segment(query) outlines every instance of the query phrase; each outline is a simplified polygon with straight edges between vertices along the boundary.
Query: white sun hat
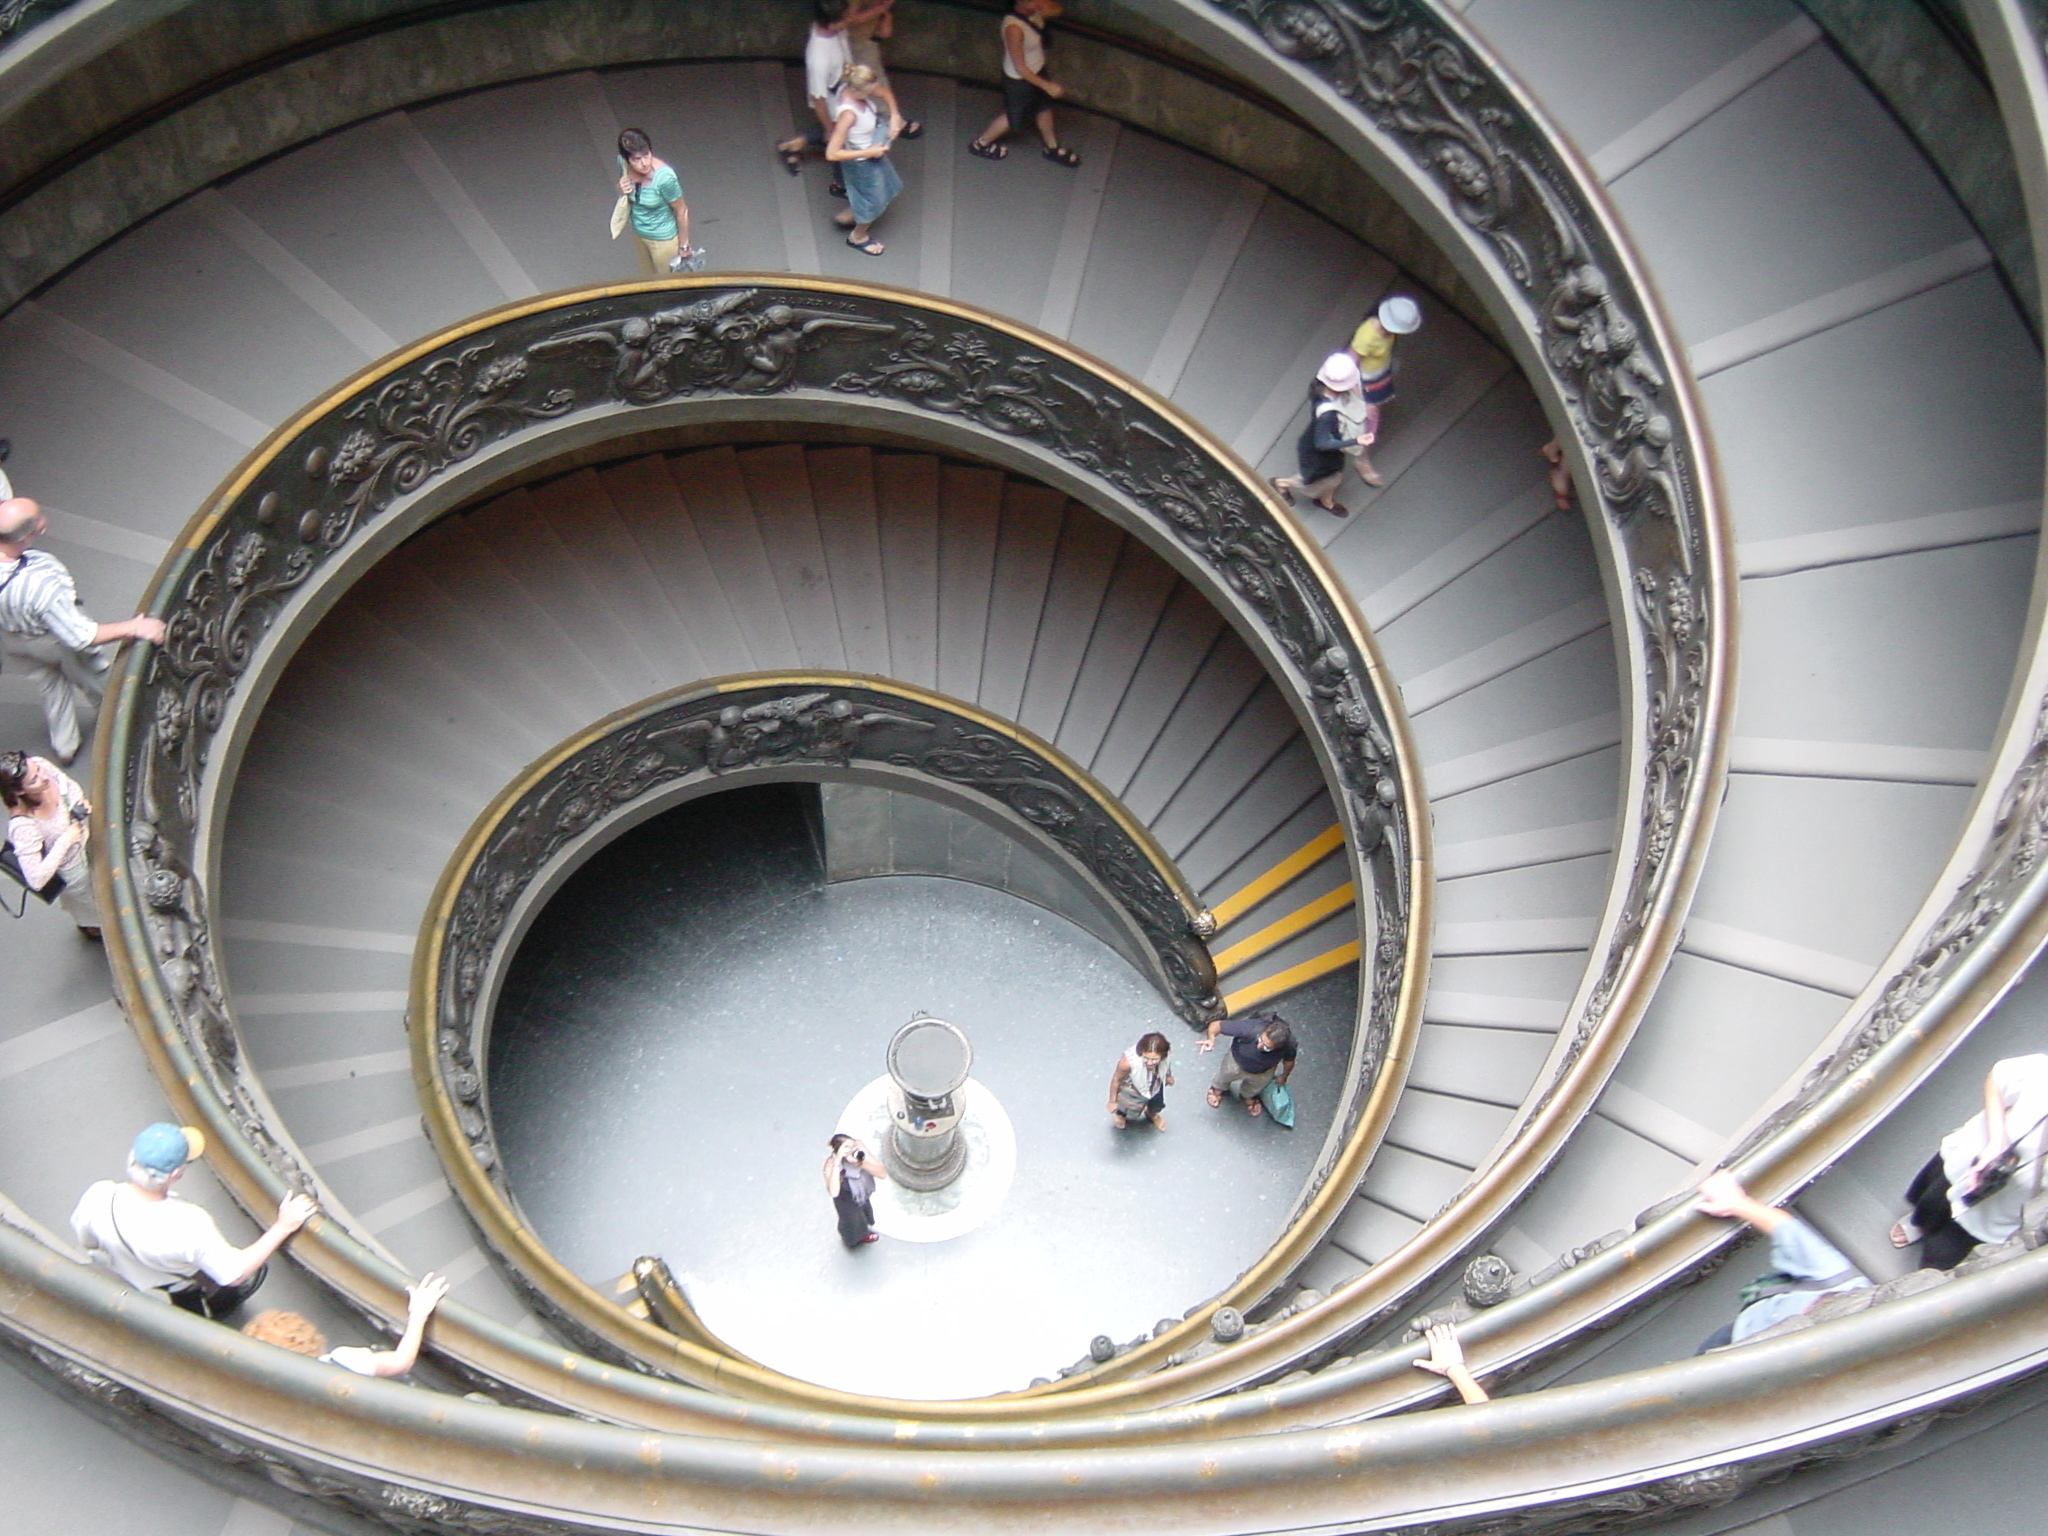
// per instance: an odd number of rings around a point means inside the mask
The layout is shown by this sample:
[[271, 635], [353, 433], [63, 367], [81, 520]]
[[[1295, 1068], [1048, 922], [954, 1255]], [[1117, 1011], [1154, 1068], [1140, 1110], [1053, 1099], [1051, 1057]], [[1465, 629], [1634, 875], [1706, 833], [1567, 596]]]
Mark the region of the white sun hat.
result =
[[1356, 360], [1348, 350], [1331, 354], [1320, 367], [1316, 376], [1317, 382], [1333, 392], [1342, 393], [1359, 388], [1361, 377]]
[[1405, 295], [1394, 295], [1386, 299], [1378, 306], [1377, 315], [1380, 325], [1388, 332], [1395, 335], [1406, 335], [1418, 330], [1422, 322], [1422, 313], [1415, 299]]

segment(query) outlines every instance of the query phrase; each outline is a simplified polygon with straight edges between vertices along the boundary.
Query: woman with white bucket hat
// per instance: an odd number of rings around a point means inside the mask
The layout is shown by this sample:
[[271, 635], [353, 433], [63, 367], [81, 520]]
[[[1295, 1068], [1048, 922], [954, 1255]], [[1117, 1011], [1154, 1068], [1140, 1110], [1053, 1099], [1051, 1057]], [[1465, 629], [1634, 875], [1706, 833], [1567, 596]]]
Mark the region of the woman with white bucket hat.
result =
[[1348, 459], [1356, 460], [1371, 483], [1378, 483], [1363, 459], [1367, 407], [1361, 392], [1359, 369], [1350, 351], [1331, 353], [1318, 371], [1311, 394], [1312, 414], [1297, 444], [1299, 476], [1275, 478], [1269, 483], [1280, 496], [1307, 495], [1324, 511], [1343, 517], [1348, 510], [1334, 499]]
[[[1394, 338], [1414, 333], [1422, 324], [1422, 311], [1414, 298], [1397, 293], [1382, 301], [1374, 314], [1367, 317], [1354, 332], [1349, 349], [1359, 369], [1361, 391], [1366, 407], [1366, 420], [1362, 438], [1367, 445], [1376, 440], [1382, 407], [1394, 397]], [[1360, 472], [1370, 485], [1383, 483], [1369, 461], [1361, 458]]]

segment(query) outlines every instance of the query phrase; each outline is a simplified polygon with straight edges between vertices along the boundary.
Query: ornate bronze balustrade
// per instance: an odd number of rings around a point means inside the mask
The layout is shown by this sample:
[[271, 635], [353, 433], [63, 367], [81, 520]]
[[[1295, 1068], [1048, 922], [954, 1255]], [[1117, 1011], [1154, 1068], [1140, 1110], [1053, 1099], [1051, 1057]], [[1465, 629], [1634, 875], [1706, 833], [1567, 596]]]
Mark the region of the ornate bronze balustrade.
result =
[[[405, 351], [346, 385], [278, 430], [214, 497], [159, 575], [149, 606], [171, 625], [165, 645], [126, 661], [110, 696], [103, 803], [128, 831], [127, 859], [106, 861], [110, 944], [124, 994], [169, 1091], [214, 1135], [236, 1194], [254, 1209], [314, 1179], [273, 1121], [258, 1084], [244, 1070], [214, 947], [207, 834], [250, 719], [300, 633], [376, 554], [425, 521], [563, 448], [675, 422], [748, 416], [876, 424], [1001, 461], [1069, 491], [1148, 540], [1228, 614], [1290, 694], [1329, 779], [1371, 926], [1370, 963], [1342, 1105], [1303, 1200], [1276, 1246], [1214, 1305], [1251, 1305], [1287, 1277], [1341, 1209], [1393, 1112], [1419, 1018], [1427, 935], [1426, 825], [1401, 721], [1368, 638], [1313, 544], [1247, 468], [1166, 405], [1053, 340], [947, 302], [832, 280], [724, 276], [607, 287], [504, 307]], [[365, 1306], [383, 1305], [391, 1283], [368, 1249], [333, 1231], [321, 1236], [335, 1283]], [[1125, 1370], [1164, 1361], [1201, 1336], [1207, 1312], [1116, 1361]]]

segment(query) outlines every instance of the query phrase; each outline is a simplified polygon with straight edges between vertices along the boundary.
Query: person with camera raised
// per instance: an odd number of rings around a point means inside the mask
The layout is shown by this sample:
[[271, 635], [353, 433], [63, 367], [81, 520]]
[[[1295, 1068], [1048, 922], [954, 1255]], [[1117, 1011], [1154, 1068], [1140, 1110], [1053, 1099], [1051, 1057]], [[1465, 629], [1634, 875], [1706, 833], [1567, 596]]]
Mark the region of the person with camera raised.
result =
[[7, 844], [18, 874], [29, 890], [59, 903], [86, 937], [99, 939], [101, 921], [91, 883], [87, 847], [90, 806], [79, 784], [48, 760], [15, 750], [0, 754], [0, 796], [8, 811]]
[[1945, 1270], [1960, 1264], [1979, 1243], [1999, 1244], [2017, 1232], [2025, 1205], [2044, 1189], [2044, 1160], [2048, 1160], [2048, 1054], [2036, 1053], [1998, 1061], [1984, 1079], [1982, 1111], [1943, 1139], [1936, 1154], [1918, 1171], [1905, 1196], [1911, 1212], [1892, 1227], [1891, 1242], [1900, 1249], [1919, 1242], [1922, 1267]]
[[1751, 1196], [1731, 1171], [1716, 1168], [1699, 1184], [1696, 1212], [1711, 1217], [1743, 1221], [1770, 1239], [1770, 1271], [1742, 1289], [1737, 1318], [1705, 1339], [1699, 1353], [1741, 1342], [1781, 1322], [1801, 1315], [1832, 1294], [1869, 1287], [1872, 1282], [1845, 1256], [1792, 1210], [1765, 1204]]
[[880, 1160], [874, 1157], [859, 1139], [843, 1132], [832, 1135], [823, 1169], [825, 1186], [837, 1213], [839, 1237], [849, 1250], [878, 1240], [880, 1234], [874, 1231], [872, 1196], [878, 1180], [888, 1176]]

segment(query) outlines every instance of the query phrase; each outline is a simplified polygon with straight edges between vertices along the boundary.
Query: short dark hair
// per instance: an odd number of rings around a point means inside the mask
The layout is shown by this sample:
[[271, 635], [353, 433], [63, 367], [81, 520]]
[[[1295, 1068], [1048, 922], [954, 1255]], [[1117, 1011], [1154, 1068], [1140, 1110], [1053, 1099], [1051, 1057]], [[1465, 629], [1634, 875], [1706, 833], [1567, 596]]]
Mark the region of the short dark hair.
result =
[[629, 160], [635, 156], [652, 152], [651, 141], [646, 133], [638, 128], [629, 127], [622, 130], [618, 139], [618, 150], [621, 157]]
[[849, 0], [814, 0], [813, 8], [815, 21], [819, 24], [829, 25], [842, 21], [848, 9]]
[[0, 798], [10, 808], [17, 806], [24, 796], [28, 757], [25, 752], [18, 750], [0, 751]]
[[843, 1133], [836, 1133], [829, 1139], [829, 1150], [837, 1151], [847, 1142], [853, 1139], [850, 1135]]
[[1275, 1017], [1268, 1016], [1261, 1021], [1261, 1033], [1267, 1040], [1272, 1048], [1282, 1048], [1291, 1044], [1293, 1039], [1291, 1029], [1286, 1022]]
[[1140, 1056], [1150, 1053], [1156, 1053], [1163, 1057], [1170, 1053], [1170, 1043], [1166, 1036], [1157, 1032], [1150, 1032], [1139, 1038], [1136, 1049]]

